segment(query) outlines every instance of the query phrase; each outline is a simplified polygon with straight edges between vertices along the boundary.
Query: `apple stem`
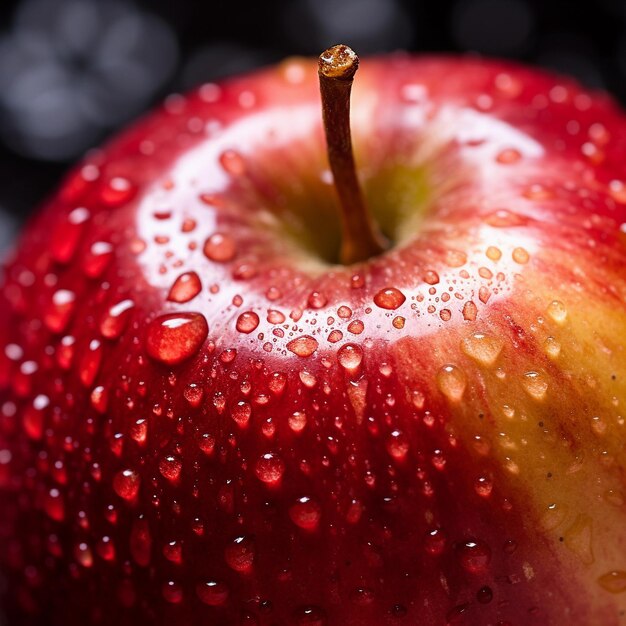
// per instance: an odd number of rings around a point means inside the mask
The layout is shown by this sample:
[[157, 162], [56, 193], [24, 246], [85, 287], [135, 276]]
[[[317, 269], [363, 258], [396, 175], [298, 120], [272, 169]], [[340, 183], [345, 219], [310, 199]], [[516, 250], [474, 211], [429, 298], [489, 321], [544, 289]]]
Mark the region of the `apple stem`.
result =
[[323, 120], [326, 139], [328, 159], [341, 209], [342, 239], [340, 254], [340, 262], [347, 265], [365, 260], [384, 251], [387, 243], [366, 205], [357, 175], [352, 145], [350, 127], [350, 97], [353, 80], [359, 64], [359, 58], [353, 50], [345, 45], [337, 45], [328, 49], [320, 55], [318, 71], [322, 105]]

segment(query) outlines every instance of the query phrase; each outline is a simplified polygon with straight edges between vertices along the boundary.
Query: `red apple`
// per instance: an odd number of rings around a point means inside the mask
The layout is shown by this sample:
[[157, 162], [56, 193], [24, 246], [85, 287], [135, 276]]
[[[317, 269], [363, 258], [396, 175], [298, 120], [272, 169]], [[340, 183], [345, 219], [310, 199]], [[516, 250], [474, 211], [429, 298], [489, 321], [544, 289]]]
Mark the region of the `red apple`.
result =
[[2, 602], [10, 624], [349, 626], [413, 625], [616, 626], [626, 620], [626, 118], [610, 98], [558, 77], [502, 62], [462, 58], [418, 58], [402, 54], [365, 60], [353, 93], [352, 132], [364, 200], [391, 245], [387, 251], [351, 265], [338, 264], [341, 234], [336, 191], [329, 173], [315, 63], [291, 59], [274, 68], [168, 99], [163, 107], [87, 157], [25, 230], [4, 274], [0, 308], [0, 556], [7, 583]]

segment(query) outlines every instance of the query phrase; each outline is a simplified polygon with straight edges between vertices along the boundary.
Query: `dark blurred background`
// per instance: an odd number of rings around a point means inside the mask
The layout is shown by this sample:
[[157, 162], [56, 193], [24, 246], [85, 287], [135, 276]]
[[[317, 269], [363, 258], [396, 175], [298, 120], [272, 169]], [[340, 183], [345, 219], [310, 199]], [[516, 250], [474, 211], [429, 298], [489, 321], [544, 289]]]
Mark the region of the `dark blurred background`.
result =
[[201, 82], [264, 65], [291, 54], [315, 55], [330, 44], [346, 42], [362, 54], [401, 48], [416, 51], [468, 51], [517, 59], [572, 74], [591, 87], [607, 89], [626, 103], [626, 0], [304, 0], [223, 1], [219, 0], [0, 0], [0, 250], [4, 249], [25, 217], [51, 191], [69, 165], [87, 150], [171, 91], [185, 90]]

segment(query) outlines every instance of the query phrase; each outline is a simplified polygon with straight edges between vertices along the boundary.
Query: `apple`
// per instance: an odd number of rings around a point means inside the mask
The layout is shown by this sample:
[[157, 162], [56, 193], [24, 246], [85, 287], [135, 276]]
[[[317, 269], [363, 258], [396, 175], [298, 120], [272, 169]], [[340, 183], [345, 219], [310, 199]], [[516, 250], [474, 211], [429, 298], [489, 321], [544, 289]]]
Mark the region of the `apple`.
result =
[[606, 94], [589, 92], [571, 80], [505, 62], [469, 58], [393, 55], [365, 60], [355, 79], [350, 120], [347, 112], [357, 56], [341, 46], [322, 54], [318, 78], [314, 60], [292, 59], [272, 68], [176, 96], [101, 149], [89, 153], [24, 231], [3, 273], [0, 310], [0, 560], [5, 579], [2, 605], [11, 625], [379, 626], [383, 625], [616, 626], [626, 619], [626, 117]]

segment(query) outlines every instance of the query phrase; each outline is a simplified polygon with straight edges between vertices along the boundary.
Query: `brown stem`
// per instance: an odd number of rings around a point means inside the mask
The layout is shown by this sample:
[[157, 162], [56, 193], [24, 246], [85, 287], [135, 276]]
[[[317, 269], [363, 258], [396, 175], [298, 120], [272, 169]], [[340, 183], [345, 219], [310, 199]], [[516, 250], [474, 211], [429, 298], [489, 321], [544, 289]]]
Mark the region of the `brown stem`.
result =
[[340, 261], [346, 265], [365, 260], [386, 250], [386, 242], [366, 205], [357, 176], [352, 146], [350, 128], [350, 96], [353, 79], [359, 64], [358, 56], [347, 45], [336, 45], [323, 52], [319, 58], [319, 77], [323, 118], [329, 162], [341, 208], [342, 238]]

